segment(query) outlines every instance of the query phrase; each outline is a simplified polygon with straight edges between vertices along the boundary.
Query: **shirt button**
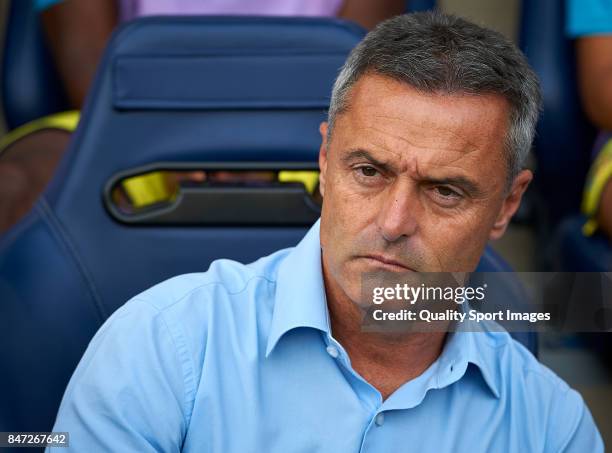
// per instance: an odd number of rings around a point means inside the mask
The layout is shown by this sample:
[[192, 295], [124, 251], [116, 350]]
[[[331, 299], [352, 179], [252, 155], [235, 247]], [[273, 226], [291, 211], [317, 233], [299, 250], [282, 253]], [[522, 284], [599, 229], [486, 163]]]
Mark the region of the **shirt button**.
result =
[[328, 346], [326, 349], [328, 353], [331, 357], [335, 359], [336, 358], [339, 356], [339, 352], [337, 348], [333, 346]]
[[375, 418], [375, 424], [380, 427], [381, 426], [384, 424], [384, 413], [378, 413]]

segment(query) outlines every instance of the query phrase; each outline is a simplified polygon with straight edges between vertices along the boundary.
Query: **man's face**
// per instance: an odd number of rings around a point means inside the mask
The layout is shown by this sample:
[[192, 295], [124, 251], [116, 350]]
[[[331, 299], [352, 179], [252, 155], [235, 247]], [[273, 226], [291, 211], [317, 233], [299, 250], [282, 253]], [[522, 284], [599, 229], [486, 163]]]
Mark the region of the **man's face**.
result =
[[361, 274], [372, 271], [405, 272], [409, 270], [424, 272], [465, 272], [475, 268], [488, 240], [500, 237], [520, 203], [520, 199], [531, 178], [530, 171], [520, 172], [509, 191], [506, 186], [507, 169], [503, 145], [508, 125], [508, 104], [502, 97], [491, 95], [466, 95], [422, 94], [405, 84], [383, 76], [369, 74], [361, 77], [350, 93], [348, 109], [337, 117], [330, 144], [326, 144], [327, 123], [321, 125], [323, 140], [320, 152], [321, 184], [323, 203], [321, 222], [321, 241], [324, 271], [329, 283], [355, 301], [359, 298]]

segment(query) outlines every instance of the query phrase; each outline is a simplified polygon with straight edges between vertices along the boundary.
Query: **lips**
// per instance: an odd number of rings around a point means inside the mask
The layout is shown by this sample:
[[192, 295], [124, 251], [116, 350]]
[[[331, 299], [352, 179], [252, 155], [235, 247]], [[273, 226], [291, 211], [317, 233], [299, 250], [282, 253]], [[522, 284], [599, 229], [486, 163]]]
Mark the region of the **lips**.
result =
[[376, 262], [378, 265], [382, 265], [383, 267], [392, 268], [395, 270], [398, 270], [406, 272], [413, 272], [413, 269], [398, 261], [392, 258], [386, 257], [382, 255], [371, 254], [369, 255], [365, 255], [360, 257], [362, 258]]

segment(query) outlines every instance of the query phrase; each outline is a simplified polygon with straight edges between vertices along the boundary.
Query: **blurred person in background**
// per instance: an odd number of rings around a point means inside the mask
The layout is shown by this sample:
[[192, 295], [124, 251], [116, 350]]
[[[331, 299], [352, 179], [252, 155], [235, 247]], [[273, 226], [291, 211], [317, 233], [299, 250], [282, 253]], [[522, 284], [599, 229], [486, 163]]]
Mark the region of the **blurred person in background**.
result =
[[[46, 40], [72, 111], [49, 116], [27, 124], [11, 132], [0, 141], [0, 235], [28, 212], [53, 175], [55, 169], [68, 144], [70, 135], [78, 123], [79, 113], [110, 35], [119, 23], [139, 17], [153, 15], [251, 15], [274, 16], [334, 16], [353, 21], [369, 29], [384, 19], [403, 13], [406, 7], [406, 0], [262, 0], [251, 1], [238, 0], [36, 0], [35, 7], [40, 14]], [[183, 174], [154, 172], [147, 175], [135, 177], [124, 189], [131, 204], [138, 207], [171, 199], [176, 192], [178, 185], [183, 178], [198, 182], [211, 177], [200, 172], [191, 172]], [[275, 177], [266, 171], [259, 174], [249, 174], [250, 178], [268, 180]], [[244, 177], [218, 172], [217, 180], [226, 181]], [[306, 187], [316, 184], [311, 174], [304, 182]]]
[[579, 86], [583, 107], [590, 120], [601, 130], [593, 149], [593, 161], [584, 191], [583, 211], [590, 219], [583, 228], [584, 234], [591, 235], [598, 229], [612, 239], [612, 2], [600, 0], [567, 0], [567, 32], [569, 36], [576, 39], [575, 43]]

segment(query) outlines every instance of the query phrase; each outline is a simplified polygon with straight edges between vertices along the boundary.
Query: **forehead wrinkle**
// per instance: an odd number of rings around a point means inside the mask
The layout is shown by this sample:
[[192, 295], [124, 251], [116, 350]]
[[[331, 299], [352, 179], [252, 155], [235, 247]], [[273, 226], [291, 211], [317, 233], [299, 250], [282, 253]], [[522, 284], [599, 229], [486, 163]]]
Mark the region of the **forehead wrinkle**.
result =
[[[419, 144], [414, 140], [409, 132], [403, 134], [390, 132], [379, 126], [366, 122], [362, 129], [371, 129], [384, 136], [389, 136], [394, 139], [405, 143], [414, 148], [419, 148], [423, 150], [439, 150], [441, 149], [465, 155], [479, 150], [478, 145], [467, 139], [461, 134], [450, 128], [445, 127], [441, 125], [434, 124], [427, 126], [426, 125], [404, 124], [404, 128], [412, 127], [420, 130], [444, 132], [458, 139], [457, 147], [451, 146], [447, 146], [450, 144], [445, 143], [441, 146], [437, 144]], [[400, 121], [405, 123], [405, 121], [395, 116], [378, 114], [373, 117], [385, 120], [393, 120]], [[423, 138], [431, 138], [431, 135]], [[439, 142], [442, 140], [435, 140]]]
[[[442, 134], [458, 139], [458, 143], [457, 148], [453, 147], [448, 147], [448, 142], [442, 146], [450, 151], [463, 152], [470, 148], [479, 148], [476, 144], [465, 138], [463, 134], [455, 130], [464, 122], [454, 121], [455, 127], [447, 127], [434, 121], [428, 121], [427, 118], [419, 118], [419, 122], [414, 119], [382, 112], [371, 112], [377, 108], [368, 103], [367, 107], [358, 108], [364, 101], [358, 96], [360, 102], [356, 102], [349, 115], [340, 115], [338, 119], [348, 120], [357, 129], [371, 129], [385, 136], [390, 136], [399, 141], [403, 141], [416, 148], [429, 149], [435, 150], [440, 148], [439, 139], [433, 145], [420, 145], [409, 137], [416, 135], [413, 131], [426, 131], [424, 138], [438, 137]], [[390, 122], [400, 122], [402, 127], [397, 130], [408, 130], [405, 134], [389, 132], [378, 124], [385, 124]], [[434, 132], [432, 135], [430, 131]]]
[[432, 159], [430, 164], [435, 165], [453, 168], [463, 168], [459, 165], [452, 165], [464, 159], [474, 153], [480, 151], [476, 148], [471, 147], [466, 151], [453, 151], [453, 153], [447, 153], [456, 155], [449, 160], [444, 160], [442, 154], [436, 155], [437, 159]]
[[[387, 140], [372, 140], [370, 137], [367, 141], [373, 147], [372, 151], [390, 155], [390, 158], [384, 159], [391, 165], [398, 168], [400, 172], [405, 172], [413, 161], [418, 160], [422, 160], [423, 152], [430, 151], [435, 151], [435, 153], [426, 153], [425, 163], [424, 161], [425, 166], [433, 166], [452, 167], [452, 164], [463, 159], [479, 150], [471, 146], [467, 149], [441, 148], [433, 146], [429, 147], [417, 146], [408, 138], [394, 135], [392, 136], [407, 144], [410, 150], [416, 150], [416, 153], [397, 151], [388, 146]], [[370, 129], [378, 130], [377, 126], [369, 126]], [[456, 166], [456, 168], [463, 170], [460, 166]], [[383, 131], [385, 135], [392, 135]], [[403, 151], [406, 151], [406, 147], [403, 147]]]

